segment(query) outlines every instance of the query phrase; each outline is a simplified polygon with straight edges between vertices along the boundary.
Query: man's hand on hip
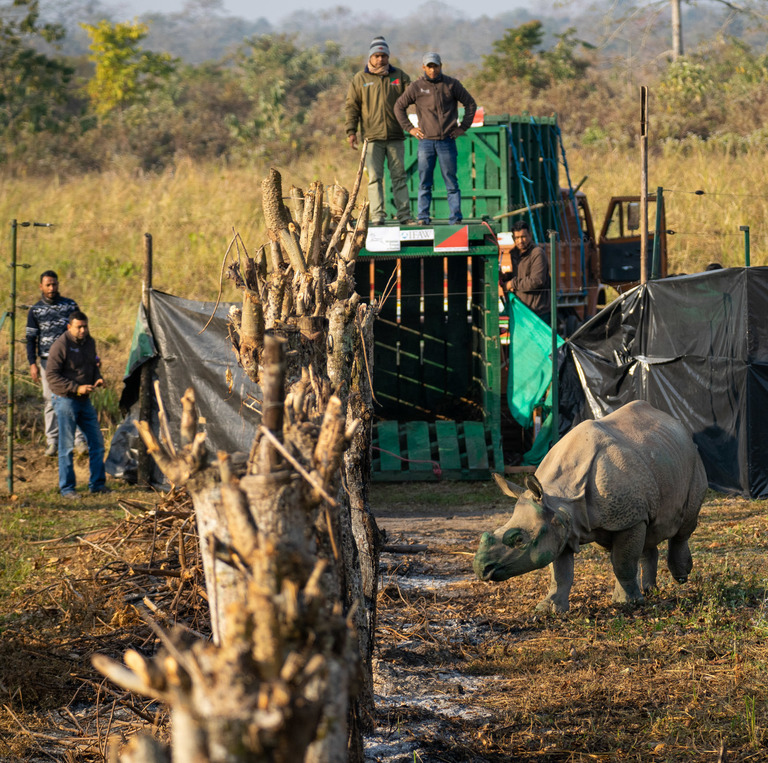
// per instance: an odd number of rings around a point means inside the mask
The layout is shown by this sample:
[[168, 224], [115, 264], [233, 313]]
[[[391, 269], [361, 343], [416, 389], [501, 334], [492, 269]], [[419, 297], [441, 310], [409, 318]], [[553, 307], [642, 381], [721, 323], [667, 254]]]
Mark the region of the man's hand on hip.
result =
[[413, 127], [409, 132], [410, 135], [418, 139], [424, 139], [425, 135], [421, 128], [417, 127]]

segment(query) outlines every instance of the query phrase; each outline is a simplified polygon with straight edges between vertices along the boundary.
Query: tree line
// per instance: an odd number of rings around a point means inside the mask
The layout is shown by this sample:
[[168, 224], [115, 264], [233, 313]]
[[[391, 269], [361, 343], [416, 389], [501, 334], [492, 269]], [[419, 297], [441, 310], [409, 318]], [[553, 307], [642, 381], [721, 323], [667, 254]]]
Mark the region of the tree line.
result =
[[[84, 53], [64, 52], [76, 15], [65, 24], [41, 15], [39, 0], [17, 0], [0, 6], [0, 163], [10, 172], [35, 173], [101, 171], [119, 162], [141, 171], [164, 169], [180, 157], [243, 163], [333, 149], [343, 137], [343, 103], [348, 81], [364, 57], [344, 50], [341, 31], [333, 42], [303, 42], [299, 32], [251, 33], [221, 58], [195, 63], [151, 45], [152, 20], [112, 21], [102, 17], [79, 22], [76, 29], [88, 42]], [[649, 58], [629, 55], [618, 43], [627, 36], [637, 37], [647, 17], [625, 18], [621, 33], [594, 43], [574, 25], [559, 30], [538, 19], [527, 19], [496, 33], [476, 63], [445, 67], [448, 73], [459, 73], [487, 113], [557, 113], [569, 139], [585, 144], [627, 145], [634, 141], [637, 84], [649, 84], [653, 90], [656, 136], [672, 140], [694, 135], [713, 141], [727, 136], [730, 147], [764, 141], [768, 55], [753, 26], [741, 37], [716, 33], [674, 60], [663, 53], [664, 35], [656, 40], [661, 52]], [[401, 41], [398, 64], [417, 57], [416, 43]], [[195, 0], [202, 18], [219, 0]], [[395, 52], [400, 31], [385, 30]], [[417, 64], [406, 65], [413, 77], [418, 74]]]

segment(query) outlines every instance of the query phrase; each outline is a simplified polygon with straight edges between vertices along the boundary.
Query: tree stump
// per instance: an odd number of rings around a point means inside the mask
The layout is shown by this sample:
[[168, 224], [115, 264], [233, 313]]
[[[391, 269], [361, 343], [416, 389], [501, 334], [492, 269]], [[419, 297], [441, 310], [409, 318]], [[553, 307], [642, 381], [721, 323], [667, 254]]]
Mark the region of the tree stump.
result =
[[[243, 294], [240, 308], [231, 311], [229, 334], [238, 362], [262, 392], [261, 420], [245, 468], [238, 471], [227, 454], [219, 453], [213, 464], [197, 425], [193, 390], [184, 394], [181, 450], [173, 453], [158, 441], [145, 421], [138, 426], [149, 451], [172, 482], [186, 485], [194, 501], [212, 620], [213, 643], [194, 640], [181, 630], [168, 633], [153, 625], [164, 647], [152, 660], [127, 651], [123, 665], [97, 654], [93, 664], [121, 687], [164, 700], [172, 709], [172, 761], [362, 761], [362, 731], [373, 726], [373, 694], [371, 669], [380, 535], [368, 503], [371, 455], [372, 399], [372, 328], [378, 307], [363, 305], [354, 290], [354, 265], [367, 231], [367, 204], [354, 224], [350, 223], [362, 172], [351, 195], [335, 187], [330, 206], [323, 205], [323, 185], [291, 190], [292, 215], [283, 203], [281, 178], [274, 169], [263, 183], [263, 205], [270, 241], [252, 258], [247, 255], [227, 270]], [[144, 745], [145, 755], [166, 755], [158, 745]], [[123, 760], [135, 759], [136, 751], [126, 750]]]

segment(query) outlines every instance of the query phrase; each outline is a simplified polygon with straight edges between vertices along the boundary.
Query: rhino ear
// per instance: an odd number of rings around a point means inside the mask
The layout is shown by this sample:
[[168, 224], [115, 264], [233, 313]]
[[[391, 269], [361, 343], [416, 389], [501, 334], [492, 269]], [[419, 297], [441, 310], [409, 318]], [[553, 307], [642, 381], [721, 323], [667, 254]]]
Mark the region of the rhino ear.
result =
[[525, 492], [525, 489], [513, 483], [508, 481], [500, 474], [496, 473], [491, 474], [503, 493], [509, 497], [517, 499]]
[[543, 490], [541, 485], [539, 481], [534, 474], [530, 474], [526, 476], [526, 484], [527, 488], [531, 491], [533, 495], [535, 500], [541, 501], [543, 494]]

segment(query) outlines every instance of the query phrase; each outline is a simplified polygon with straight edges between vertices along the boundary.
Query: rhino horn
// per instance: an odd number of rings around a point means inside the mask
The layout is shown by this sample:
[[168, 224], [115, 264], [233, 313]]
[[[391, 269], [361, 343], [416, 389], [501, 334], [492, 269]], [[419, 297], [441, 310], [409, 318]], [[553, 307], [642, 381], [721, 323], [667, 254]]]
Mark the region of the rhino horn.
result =
[[526, 476], [526, 487], [531, 491], [533, 495], [535, 500], [540, 501], [543, 494], [543, 490], [541, 484], [537, 478], [534, 474], [530, 474]]
[[492, 473], [492, 476], [503, 493], [509, 497], [517, 499], [524, 493], [526, 489], [506, 480], [500, 473]]

